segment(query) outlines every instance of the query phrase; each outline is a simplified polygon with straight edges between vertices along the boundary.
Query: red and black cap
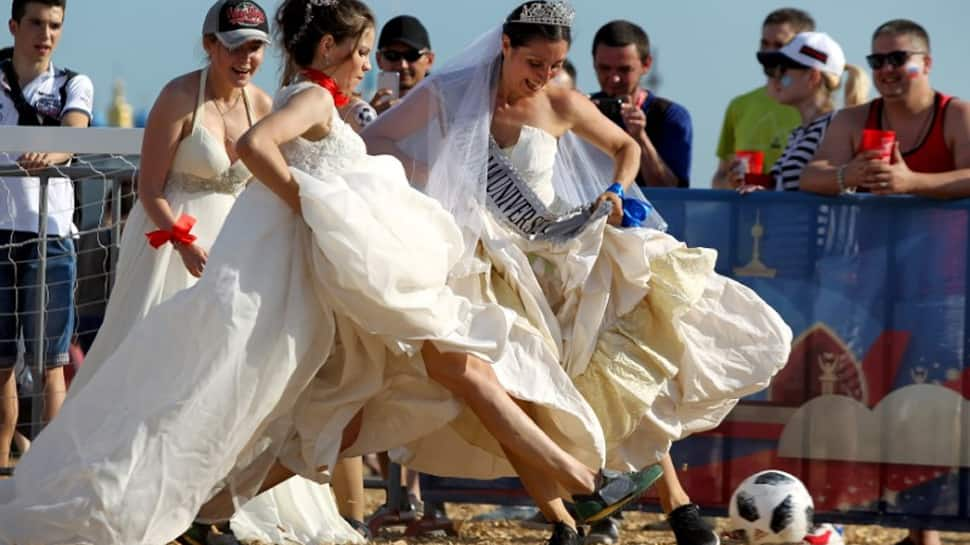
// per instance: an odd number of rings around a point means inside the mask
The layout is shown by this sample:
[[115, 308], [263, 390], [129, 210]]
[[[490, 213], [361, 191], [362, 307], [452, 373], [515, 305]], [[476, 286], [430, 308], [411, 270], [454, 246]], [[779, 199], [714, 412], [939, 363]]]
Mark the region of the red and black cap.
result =
[[219, 0], [210, 8], [203, 25], [203, 35], [214, 34], [228, 49], [235, 49], [250, 41], [258, 41], [268, 44], [270, 43], [268, 18], [263, 8], [251, 0]]

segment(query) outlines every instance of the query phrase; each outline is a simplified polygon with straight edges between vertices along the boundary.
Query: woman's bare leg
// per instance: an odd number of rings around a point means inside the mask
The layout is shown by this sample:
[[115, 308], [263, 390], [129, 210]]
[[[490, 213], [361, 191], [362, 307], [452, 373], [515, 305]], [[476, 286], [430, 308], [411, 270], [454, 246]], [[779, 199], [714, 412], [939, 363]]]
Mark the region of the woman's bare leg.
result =
[[659, 462], [663, 470], [663, 475], [657, 482], [655, 486], [660, 500], [661, 507], [664, 513], [668, 515], [674, 510], [691, 502], [689, 496], [683, 488], [678, 478], [669, 452]]
[[[230, 487], [226, 487], [206, 503], [199, 511], [198, 520], [203, 522], [228, 521], [235, 513], [235, 505]], [[264, 492], [278, 485], [295, 475], [293, 471], [284, 466], [279, 460], [275, 460], [260, 483], [258, 493]], [[362, 413], [358, 412], [344, 428], [340, 448], [341, 452], [356, 442], [362, 423]], [[327, 470], [325, 466], [316, 469], [321, 472]]]
[[[218, 493], [200, 509], [197, 520], [203, 522], [211, 523], [224, 521], [228, 521], [235, 513], [235, 507], [231, 490], [227, 487]], [[270, 489], [296, 475], [277, 460], [269, 470], [259, 489], [260, 493]]]
[[591, 494], [596, 486], [596, 472], [583, 464], [562, 449], [546, 435], [512, 398], [498, 382], [495, 372], [488, 363], [467, 354], [441, 353], [428, 341], [422, 349], [427, 372], [432, 379], [446, 387], [465, 402], [495, 439], [509, 452], [520, 459], [530, 461], [530, 465], [540, 474], [536, 477], [557, 482], [564, 487], [569, 494]]
[[15, 434], [19, 408], [14, 368], [0, 370], [0, 467], [10, 467], [10, 445]]
[[358, 456], [339, 460], [333, 469], [331, 483], [339, 512], [341, 516], [359, 521], [364, 521], [364, 501], [363, 468], [362, 458]]

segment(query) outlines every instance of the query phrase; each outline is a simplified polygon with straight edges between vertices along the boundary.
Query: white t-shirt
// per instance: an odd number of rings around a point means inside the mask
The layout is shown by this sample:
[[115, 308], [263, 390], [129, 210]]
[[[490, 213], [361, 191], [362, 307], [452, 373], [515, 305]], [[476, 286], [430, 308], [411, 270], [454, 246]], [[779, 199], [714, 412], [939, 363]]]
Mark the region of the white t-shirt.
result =
[[[26, 101], [40, 112], [57, 119], [70, 111], [80, 111], [91, 117], [93, 110], [94, 87], [88, 76], [78, 74], [71, 79], [66, 88], [66, 103], [62, 105], [60, 90], [68, 76], [65, 70], [55, 68], [52, 63], [48, 70], [24, 86], [22, 90]], [[0, 229], [38, 233], [39, 221], [39, 196], [40, 180], [36, 177], [10, 177], [0, 179]], [[71, 181], [66, 178], [50, 178], [48, 188], [48, 235], [53, 236], [68, 236], [75, 231], [72, 221], [74, 210], [74, 191]], [[4, 75], [0, 72], [0, 126], [18, 126], [19, 115], [14, 102], [10, 96], [10, 88]], [[9, 170], [21, 153], [0, 153], [0, 169]]]

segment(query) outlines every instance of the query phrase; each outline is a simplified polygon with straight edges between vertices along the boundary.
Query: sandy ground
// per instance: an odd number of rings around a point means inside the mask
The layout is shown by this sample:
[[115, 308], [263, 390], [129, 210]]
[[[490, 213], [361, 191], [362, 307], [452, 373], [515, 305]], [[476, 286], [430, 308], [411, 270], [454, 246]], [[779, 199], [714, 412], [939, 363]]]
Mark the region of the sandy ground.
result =
[[[548, 532], [524, 529], [515, 521], [476, 522], [471, 518], [493, 511], [494, 506], [448, 504], [446, 508], [448, 517], [460, 524], [459, 537], [404, 538], [402, 527], [385, 529], [372, 543], [384, 545], [408, 545], [420, 543], [439, 545], [478, 545], [495, 544], [544, 545], [549, 536]], [[675, 545], [673, 533], [662, 531], [643, 531], [643, 525], [661, 520], [661, 515], [649, 513], [627, 512], [624, 516], [620, 545]], [[876, 526], [846, 526], [846, 543], [853, 545], [892, 545], [906, 536], [906, 530]], [[942, 537], [943, 545], [970, 545], [970, 534], [944, 533]], [[368, 512], [372, 512], [383, 499], [383, 492], [368, 490]], [[717, 519], [719, 530], [726, 532], [728, 528], [728, 520]]]

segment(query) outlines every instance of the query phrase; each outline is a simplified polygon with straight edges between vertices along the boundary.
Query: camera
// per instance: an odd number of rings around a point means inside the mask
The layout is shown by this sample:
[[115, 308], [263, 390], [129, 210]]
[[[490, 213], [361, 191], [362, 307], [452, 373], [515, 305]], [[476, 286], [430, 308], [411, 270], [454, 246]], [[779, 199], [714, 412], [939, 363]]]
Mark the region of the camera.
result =
[[618, 125], [623, 126], [622, 115], [622, 106], [625, 102], [622, 98], [614, 97], [604, 97], [595, 99], [594, 102], [602, 114]]

